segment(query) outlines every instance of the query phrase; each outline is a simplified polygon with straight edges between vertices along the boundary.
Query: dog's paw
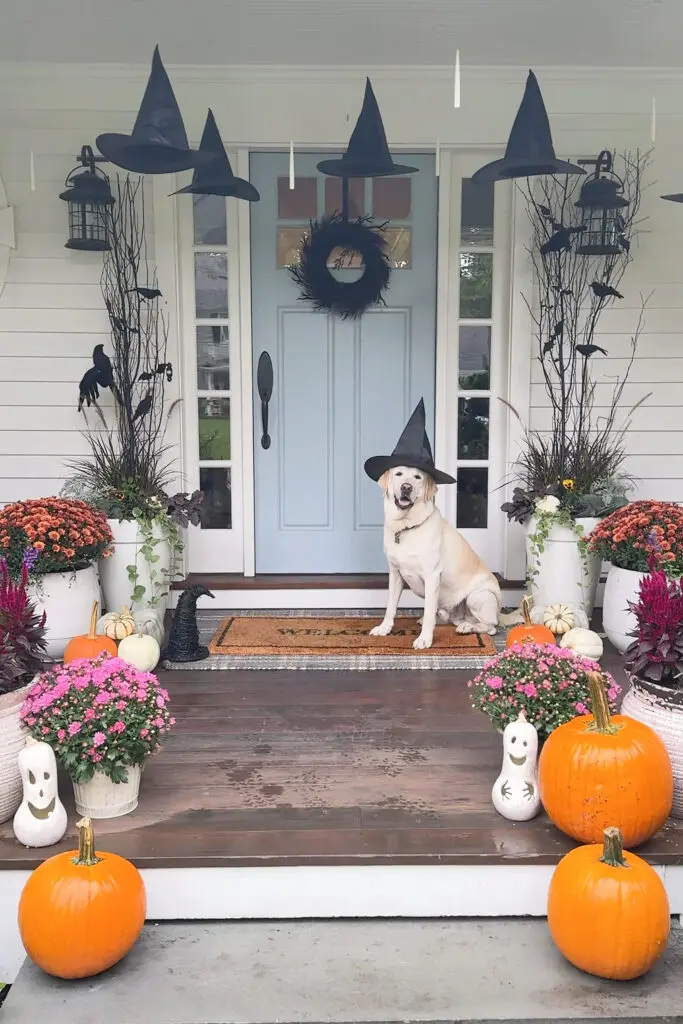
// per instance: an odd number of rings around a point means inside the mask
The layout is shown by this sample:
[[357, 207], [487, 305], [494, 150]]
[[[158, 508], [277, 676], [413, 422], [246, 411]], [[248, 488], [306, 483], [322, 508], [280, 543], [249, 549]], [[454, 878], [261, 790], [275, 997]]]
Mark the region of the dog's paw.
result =
[[419, 650], [431, 648], [433, 640], [433, 638], [422, 633], [414, 640], [413, 644], [413, 648]]
[[476, 631], [471, 623], [465, 622], [461, 622], [456, 625], [456, 632], [460, 634], [468, 634], [472, 633]]
[[386, 636], [390, 634], [393, 627], [393, 623], [382, 622], [378, 625], [372, 628], [369, 632], [369, 636]]

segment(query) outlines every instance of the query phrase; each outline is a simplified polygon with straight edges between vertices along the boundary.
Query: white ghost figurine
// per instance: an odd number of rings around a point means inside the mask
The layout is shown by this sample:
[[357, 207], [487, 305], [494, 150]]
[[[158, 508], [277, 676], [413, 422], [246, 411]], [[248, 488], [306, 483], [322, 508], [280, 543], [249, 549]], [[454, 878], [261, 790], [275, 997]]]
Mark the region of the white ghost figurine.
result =
[[492, 793], [492, 802], [497, 812], [507, 819], [515, 821], [524, 821], [532, 819], [539, 812], [540, 804], [537, 776], [538, 734], [536, 729], [526, 718], [525, 711], [521, 711], [517, 719], [506, 726], [503, 733], [503, 762], [501, 772], [493, 786]]
[[66, 832], [67, 824], [67, 815], [58, 793], [57, 766], [54, 752], [48, 744], [28, 737], [24, 748], [18, 753], [18, 765], [23, 785], [23, 799], [13, 819], [13, 830], [18, 841], [24, 846], [35, 848], [50, 846], [60, 841]]

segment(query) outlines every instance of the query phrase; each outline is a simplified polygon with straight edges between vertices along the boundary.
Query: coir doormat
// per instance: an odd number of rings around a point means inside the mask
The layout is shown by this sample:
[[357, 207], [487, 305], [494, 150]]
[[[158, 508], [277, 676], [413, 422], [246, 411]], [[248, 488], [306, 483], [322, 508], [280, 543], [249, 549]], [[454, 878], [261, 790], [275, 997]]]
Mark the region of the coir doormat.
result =
[[497, 652], [493, 638], [486, 635], [457, 633], [452, 625], [437, 625], [433, 645], [429, 650], [417, 651], [411, 646], [421, 630], [415, 617], [398, 617], [391, 635], [384, 637], [370, 637], [369, 630], [382, 619], [380, 614], [374, 617], [334, 615], [321, 617], [308, 616], [231, 616], [223, 620], [209, 643], [210, 658], [191, 667], [221, 668], [336, 669], [442, 668], [479, 668]]

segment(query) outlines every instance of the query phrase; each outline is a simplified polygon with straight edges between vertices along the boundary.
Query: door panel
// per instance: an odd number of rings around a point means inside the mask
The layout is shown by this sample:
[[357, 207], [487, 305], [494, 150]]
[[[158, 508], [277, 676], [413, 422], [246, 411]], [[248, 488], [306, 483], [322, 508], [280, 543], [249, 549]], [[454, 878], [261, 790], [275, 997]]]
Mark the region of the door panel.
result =
[[[310, 219], [332, 211], [339, 202], [339, 182], [316, 173], [316, 164], [330, 154], [307, 154], [297, 157], [296, 189], [288, 190], [288, 154], [261, 153], [251, 155], [250, 178], [263, 197], [251, 210], [252, 298], [254, 385], [255, 548], [257, 572], [288, 573], [376, 572], [386, 569], [382, 546], [382, 501], [379, 489], [362, 471], [366, 457], [392, 450], [412, 409], [422, 395], [426, 403], [428, 428], [433, 439], [437, 223], [437, 182], [433, 157], [411, 154], [407, 161], [421, 170], [410, 178], [350, 182], [355, 208], [389, 221], [388, 246], [395, 264], [384, 308], [372, 310], [356, 321], [345, 321], [313, 310], [298, 298], [298, 290], [287, 270]], [[268, 351], [274, 366], [274, 386], [269, 408], [270, 447], [263, 450], [260, 404], [256, 390], [256, 369], [261, 352]], [[339, 272], [348, 278], [359, 272], [350, 268]]]

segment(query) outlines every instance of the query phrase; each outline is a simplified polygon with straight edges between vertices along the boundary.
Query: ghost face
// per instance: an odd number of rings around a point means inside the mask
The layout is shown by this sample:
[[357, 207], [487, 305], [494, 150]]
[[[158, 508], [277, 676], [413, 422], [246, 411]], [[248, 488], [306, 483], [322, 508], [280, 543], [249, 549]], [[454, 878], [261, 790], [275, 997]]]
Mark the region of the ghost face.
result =
[[503, 735], [503, 744], [505, 757], [510, 767], [521, 769], [528, 765], [535, 767], [538, 748], [538, 737], [535, 727], [521, 718], [506, 725]]
[[24, 789], [24, 801], [29, 812], [36, 820], [47, 820], [54, 811], [57, 799], [57, 770], [55, 757], [51, 748], [44, 742], [26, 746], [19, 754], [18, 763]]

